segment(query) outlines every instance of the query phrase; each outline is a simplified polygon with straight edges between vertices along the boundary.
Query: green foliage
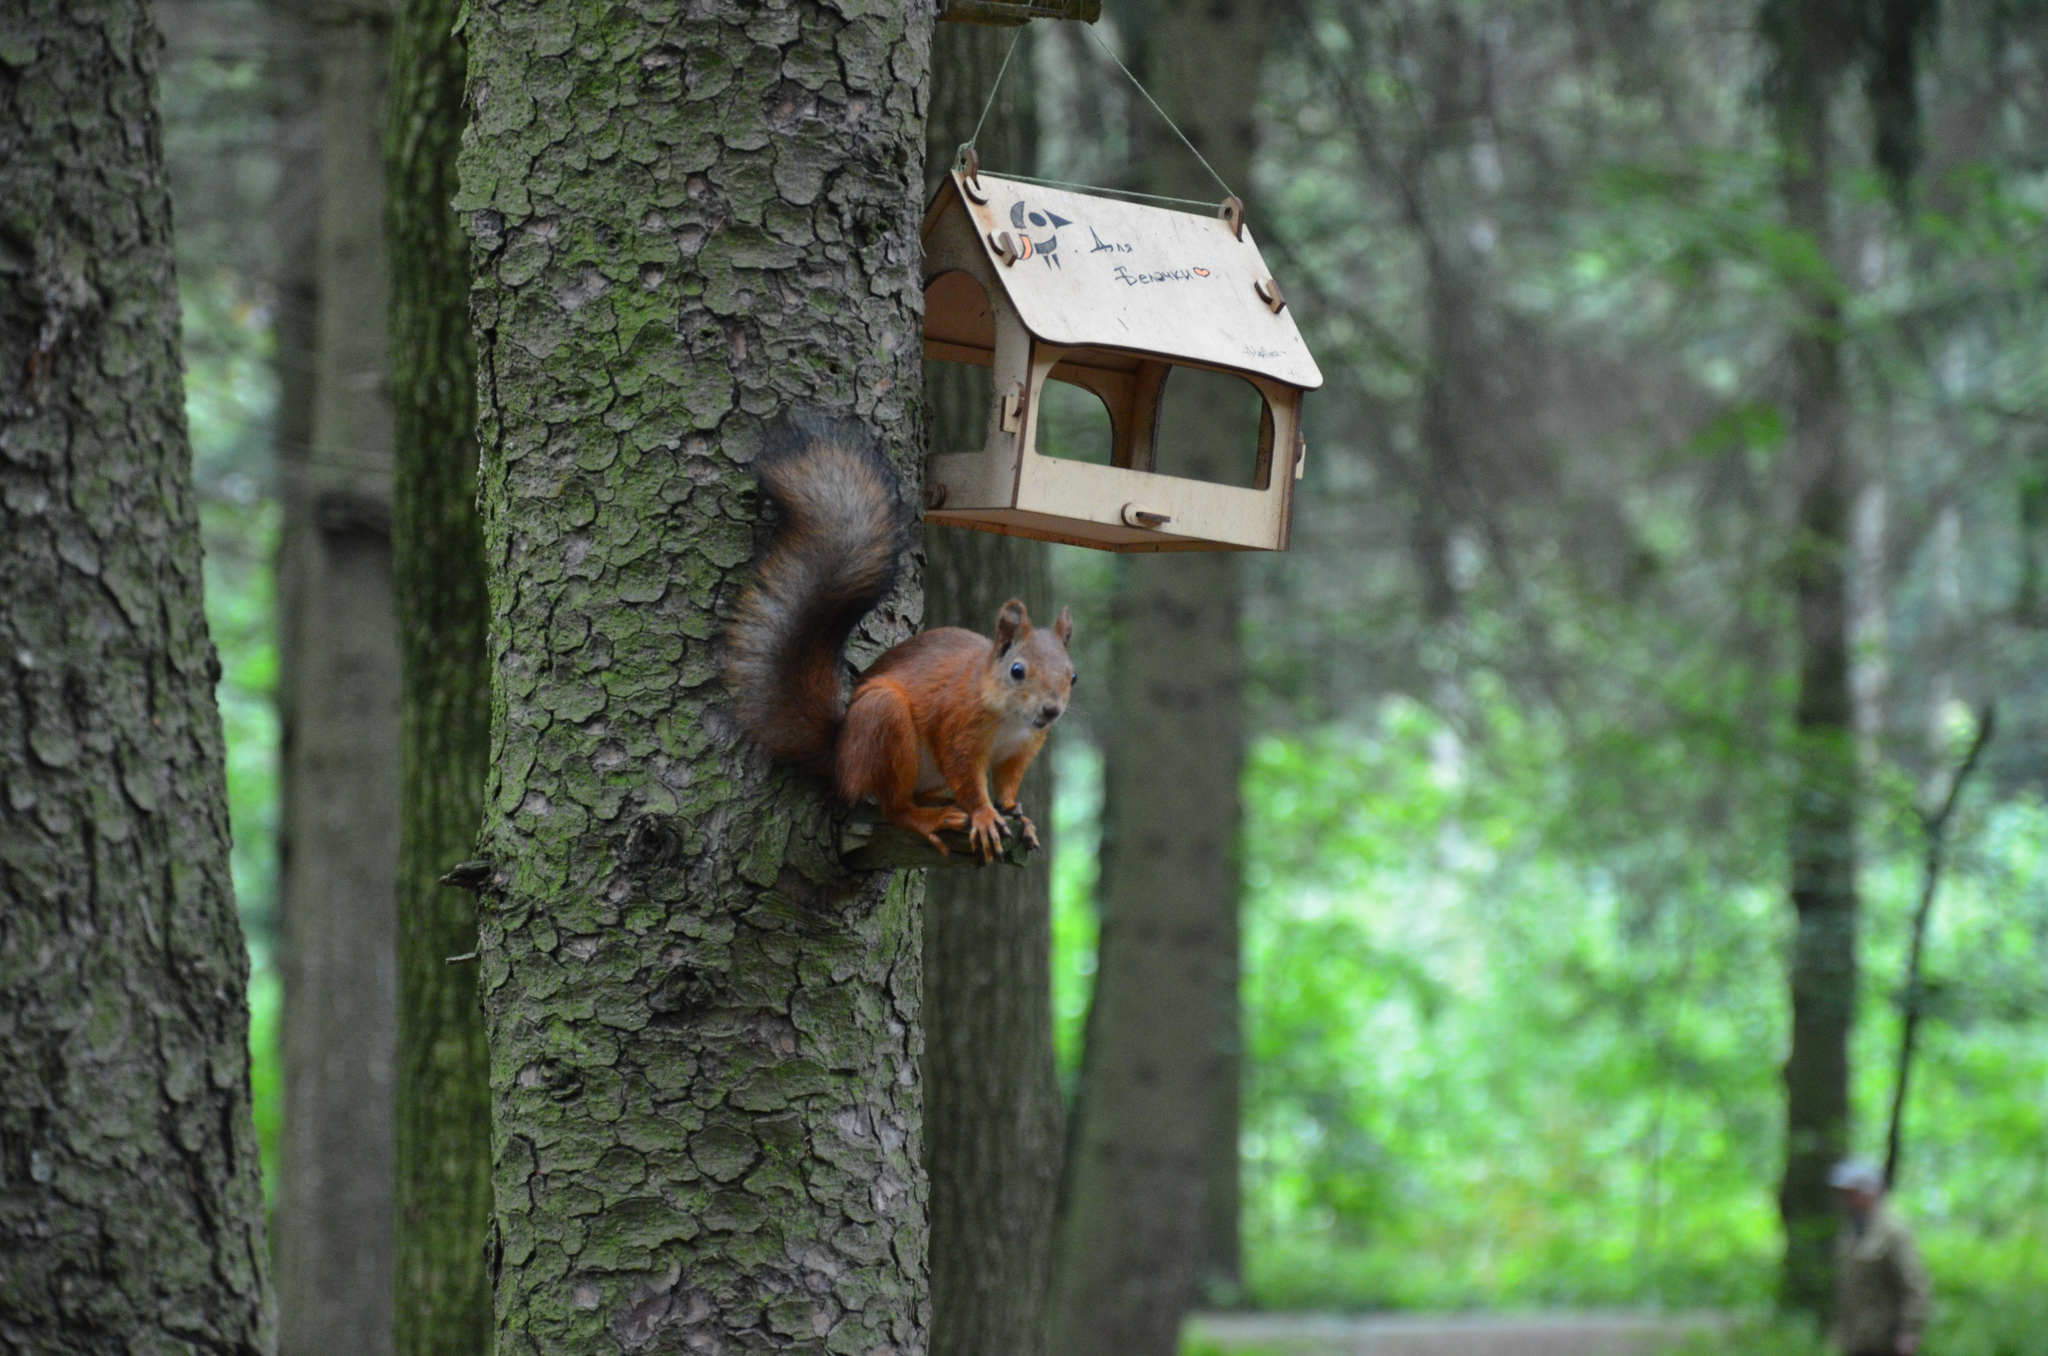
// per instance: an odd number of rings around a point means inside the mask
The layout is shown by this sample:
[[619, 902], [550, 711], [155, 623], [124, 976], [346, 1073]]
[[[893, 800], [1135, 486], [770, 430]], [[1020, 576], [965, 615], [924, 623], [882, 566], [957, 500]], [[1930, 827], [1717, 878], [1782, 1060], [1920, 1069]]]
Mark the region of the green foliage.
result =
[[277, 667], [272, 560], [279, 518], [275, 501], [263, 500], [245, 505], [223, 499], [202, 502], [201, 523], [205, 545], [206, 603], [210, 630], [222, 661], [222, 677], [216, 687], [227, 743], [227, 781], [233, 844], [231, 860], [237, 897], [254, 955], [266, 956], [274, 927], [277, 867], [276, 856], [279, 724], [276, 706]]
[[1803, 1321], [1754, 1316], [1739, 1320], [1733, 1328], [1720, 1332], [1697, 1335], [1665, 1348], [1661, 1356], [1723, 1356], [1730, 1352], [1740, 1352], [1747, 1356], [1831, 1356], [1812, 1324]]
[[[1392, 700], [1373, 725], [1259, 740], [1246, 775], [1245, 1001], [1248, 1066], [1244, 1129], [1248, 1290], [1260, 1307], [1455, 1309], [1620, 1304], [1761, 1311], [1770, 1305], [1780, 1242], [1774, 1195], [1781, 1154], [1785, 910], [1776, 850], [1742, 846], [1692, 853], [1652, 802], [1637, 802], [1633, 842], [1623, 768], [1679, 779], [1727, 735], [1696, 721], [1693, 753], [1601, 734], [1580, 745], [1501, 702], [1478, 713], [1469, 739], [1415, 703]], [[1916, 1069], [1901, 1206], [1924, 1240], [1942, 1290], [1941, 1322], [1961, 1351], [1998, 1350], [1999, 1333], [2025, 1330], [2023, 1296], [2038, 1289], [2048, 1192], [2039, 1164], [2040, 1104], [2048, 1062], [2034, 1022], [2048, 965], [2048, 812], [2037, 804], [1967, 801], [1931, 938], [1930, 966], [1945, 995]], [[1907, 917], [1919, 885], [1918, 841], [1874, 824], [1856, 1089], [1860, 1148], [1881, 1148]], [[1062, 1058], [1073, 1059], [1089, 966], [1086, 892], [1093, 861], [1091, 754], [1064, 750], [1056, 901]], [[1797, 1334], [1773, 1334], [1757, 1351], [1806, 1351]]]
[[[1782, 1039], [1775, 990], [1727, 984], [1730, 974], [1768, 972], [1778, 913], [1769, 890], [1686, 893], [1685, 881], [1657, 881], [1664, 898], [1636, 893], [1651, 871], [1615, 852], [1559, 853], [1558, 840], [1609, 838], [1592, 815], [1562, 816], [1553, 753], [1525, 758], [1549, 741], [1498, 712], [1488, 776], [1477, 776], [1454, 736], [1418, 706], [1392, 703], [1378, 729], [1261, 744], [1248, 778], [1247, 1033], [1254, 1058], [1246, 1125], [1251, 1232], [1255, 1290], [1266, 1273], [1307, 1303], [1309, 1282], [1341, 1280], [1346, 1250], [1373, 1257], [1351, 1301], [1445, 1308], [1496, 1302], [1618, 1303], [1680, 1292], [1691, 1302], [1730, 1302], [1759, 1295], [1775, 1220], [1764, 1194], [1728, 1192], [1727, 1183], [1766, 1180], [1771, 1168], [1774, 1072], [1753, 1053]], [[1322, 1267], [1301, 1255], [1322, 1244]]]
[[271, 424], [277, 399], [270, 315], [248, 280], [232, 272], [216, 268], [186, 275], [180, 297], [187, 373], [186, 406], [192, 441], [196, 480], [204, 499], [248, 504], [265, 498], [272, 463]]
[[1197, 1334], [1184, 1335], [1178, 1356], [1296, 1356], [1300, 1349], [1296, 1346], [1276, 1346], [1268, 1344], [1246, 1345], [1228, 1344]]
[[1087, 1009], [1092, 995], [1099, 922], [1092, 905], [1099, 876], [1102, 758], [1097, 748], [1078, 739], [1055, 744], [1053, 754], [1057, 761], [1052, 843], [1053, 949], [1052, 992], [1055, 1050], [1066, 1091], [1071, 1095], [1077, 1079]]
[[252, 959], [249, 993], [253, 1108], [267, 1198], [274, 1194], [284, 1095], [278, 1049], [282, 980], [271, 960], [276, 920], [279, 720], [274, 571], [280, 516], [269, 482], [276, 387], [271, 360], [275, 336], [251, 280], [226, 269], [182, 267], [181, 307], [186, 368], [186, 410], [199, 495], [207, 621], [222, 666], [216, 694], [224, 730], [234, 889]]
[[[2048, 1329], [2048, 1250], [2044, 1250], [2038, 1226], [2041, 1210], [2036, 1170], [2035, 1190], [2027, 1204], [2034, 1217], [2025, 1226], [1979, 1237], [1966, 1231], [1944, 1233], [1931, 1240], [1926, 1257], [1938, 1285], [1935, 1313], [1924, 1346], [1932, 1353], [1959, 1353], [1968, 1356], [2032, 1356], [2042, 1350]], [[2034, 1160], [2038, 1166], [2040, 1145], [2037, 1127]]]
[[245, 929], [259, 964], [266, 957], [274, 925], [278, 786], [277, 659], [273, 568], [280, 517], [268, 486], [270, 422], [276, 401], [268, 318], [239, 277], [217, 269], [186, 280], [181, 295], [187, 363], [186, 404], [200, 504], [208, 625], [223, 668], [216, 690], [225, 732], [234, 883]]

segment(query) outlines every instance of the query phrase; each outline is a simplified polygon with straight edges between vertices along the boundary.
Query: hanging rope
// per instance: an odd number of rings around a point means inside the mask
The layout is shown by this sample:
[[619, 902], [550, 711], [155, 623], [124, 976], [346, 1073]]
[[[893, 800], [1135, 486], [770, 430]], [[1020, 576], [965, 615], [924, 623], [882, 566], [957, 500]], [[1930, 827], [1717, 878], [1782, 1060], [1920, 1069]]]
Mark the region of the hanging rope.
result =
[[[1134, 74], [1117, 56], [1093, 25], [1087, 25], [1090, 36], [1174, 134], [1209, 174], [1228, 199], [1236, 196], [1229, 186]], [[1204, 201], [1015, 174], [1006, 174], [1002, 177], [1040, 186], [1071, 189], [1094, 194], [1104, 194], [1160, 203], [1208, 209], [1215, 205]], [[1021, 25], [1005, 53], [971, 135], [956, 151], [956, 164], [964, 163], [967, 153], [973, 150], [1025, 29]]]
[[1091, 24], [1089, 31], [1099, 47], [1126, 76], [1147, 102], [1215, 181], [1227, 198], [1236, 196], [1227, 184], [1138, 79], [1125, 65]]
[[979, 133], [987, 117], [1018, 44], [1026, 30], [1026, 26], [1020, 25], [1013, 36], [989, 91], [980, 115], [968, 140], [960, 148], [963, 152], [974, 147], [978, 140]]

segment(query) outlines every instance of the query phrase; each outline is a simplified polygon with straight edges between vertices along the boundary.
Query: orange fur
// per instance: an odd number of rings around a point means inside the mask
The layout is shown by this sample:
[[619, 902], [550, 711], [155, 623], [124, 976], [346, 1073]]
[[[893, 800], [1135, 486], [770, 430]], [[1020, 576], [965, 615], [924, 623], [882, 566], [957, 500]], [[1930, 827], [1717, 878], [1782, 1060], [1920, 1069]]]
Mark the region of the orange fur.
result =
[[[849, 802], [872, 796], [890, 821], [922, 834], [943, 850], [939, 829], [966, 827], [977, 850], [988, 859], [998, 854], [1007, 829], [998, 808], [1015, 811], [1018, 786], [1046, 738], [1046, 729], [1070, 699], [1074, 674], [1065, 643], [1072, 627], [1065, 614], [1052, 633], [1032, 629], [1022, 603], [1012, 599], [999, 617], [995, 640], [957, 627], [923, 632], [886, 653], [861, 676], [838, 743], [835, 781]], [[915, 798], [944, 790], [952, 805], [938, 811], [915, 805]], [[1037, 846], [1036, 826], [1020, 814], [1025, 841]], [[1011, 736], [1000, 759], [997, 748], [1007, 729]], [[995, 772], [995, 797], [991, 800], [990, 773]]]

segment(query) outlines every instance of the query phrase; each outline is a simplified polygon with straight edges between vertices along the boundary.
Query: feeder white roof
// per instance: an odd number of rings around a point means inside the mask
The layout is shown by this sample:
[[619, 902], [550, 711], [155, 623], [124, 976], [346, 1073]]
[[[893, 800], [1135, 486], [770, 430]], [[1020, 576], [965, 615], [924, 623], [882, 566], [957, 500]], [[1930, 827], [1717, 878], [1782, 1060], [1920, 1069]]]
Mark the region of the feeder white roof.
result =
[[[985, 202], [962, 190], [962, 175], [956, 170], [941, 187], [924, 219], [926, 236], [943, 213], [964, 208], [975, 225], [975, 233], [1023, 326], [1040, 340], [1063, 347], [1096, 346], [1131, 350], [1179, 361], [1251, 372], [1303, 389], [1318, 388], [1323, 379], [1287, 307], [1273, 313], [1255, 289], [1271, 277], [1246, 226], [1240, 239], [1223, 219], [1035, 185], [982, 172], [971, 181]], [[996, 242], [1005, 232], [1019, 257], [1007, 266]]]

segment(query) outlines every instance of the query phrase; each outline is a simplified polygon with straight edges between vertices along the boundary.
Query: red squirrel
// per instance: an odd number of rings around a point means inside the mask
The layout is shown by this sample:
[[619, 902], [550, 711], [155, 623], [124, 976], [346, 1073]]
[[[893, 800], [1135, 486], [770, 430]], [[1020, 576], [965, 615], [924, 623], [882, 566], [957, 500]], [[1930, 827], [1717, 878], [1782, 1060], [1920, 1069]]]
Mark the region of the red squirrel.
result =
[[[891, 591], [914, 524], [878, 447], [857, 424], [816, 419], [777, 426], [758, 467], [761, 486], [784, 515], [754, 583], [741, 600], [727, 634], [725, 674], [740, 724], [773, 756], [827, 776], [847, 803], [872, 797], [890, 822], [922, 835], [945, 854], [939, 832], [964, 828], [983, 859], [994, 859], [1008, 830], [999, 811], [1018, 814], [1024, 843], [1038, 847], [1035, 827], [1016, 805], [1021, 779], [1070, 699], [1076, 676], [1068, 649], [1073, 624], [1065, 608], [1049, 631], [1035, 629], [1021, 600], [1009, 599], [998, 613], [992, 638], [954, 626], [925, 631], [888, 650], [858, 676], [850, 703], [842, 693], [842, 649], [855, 624]], [[929, 803], [940, 793], [951, 793], [951, 804]]]

